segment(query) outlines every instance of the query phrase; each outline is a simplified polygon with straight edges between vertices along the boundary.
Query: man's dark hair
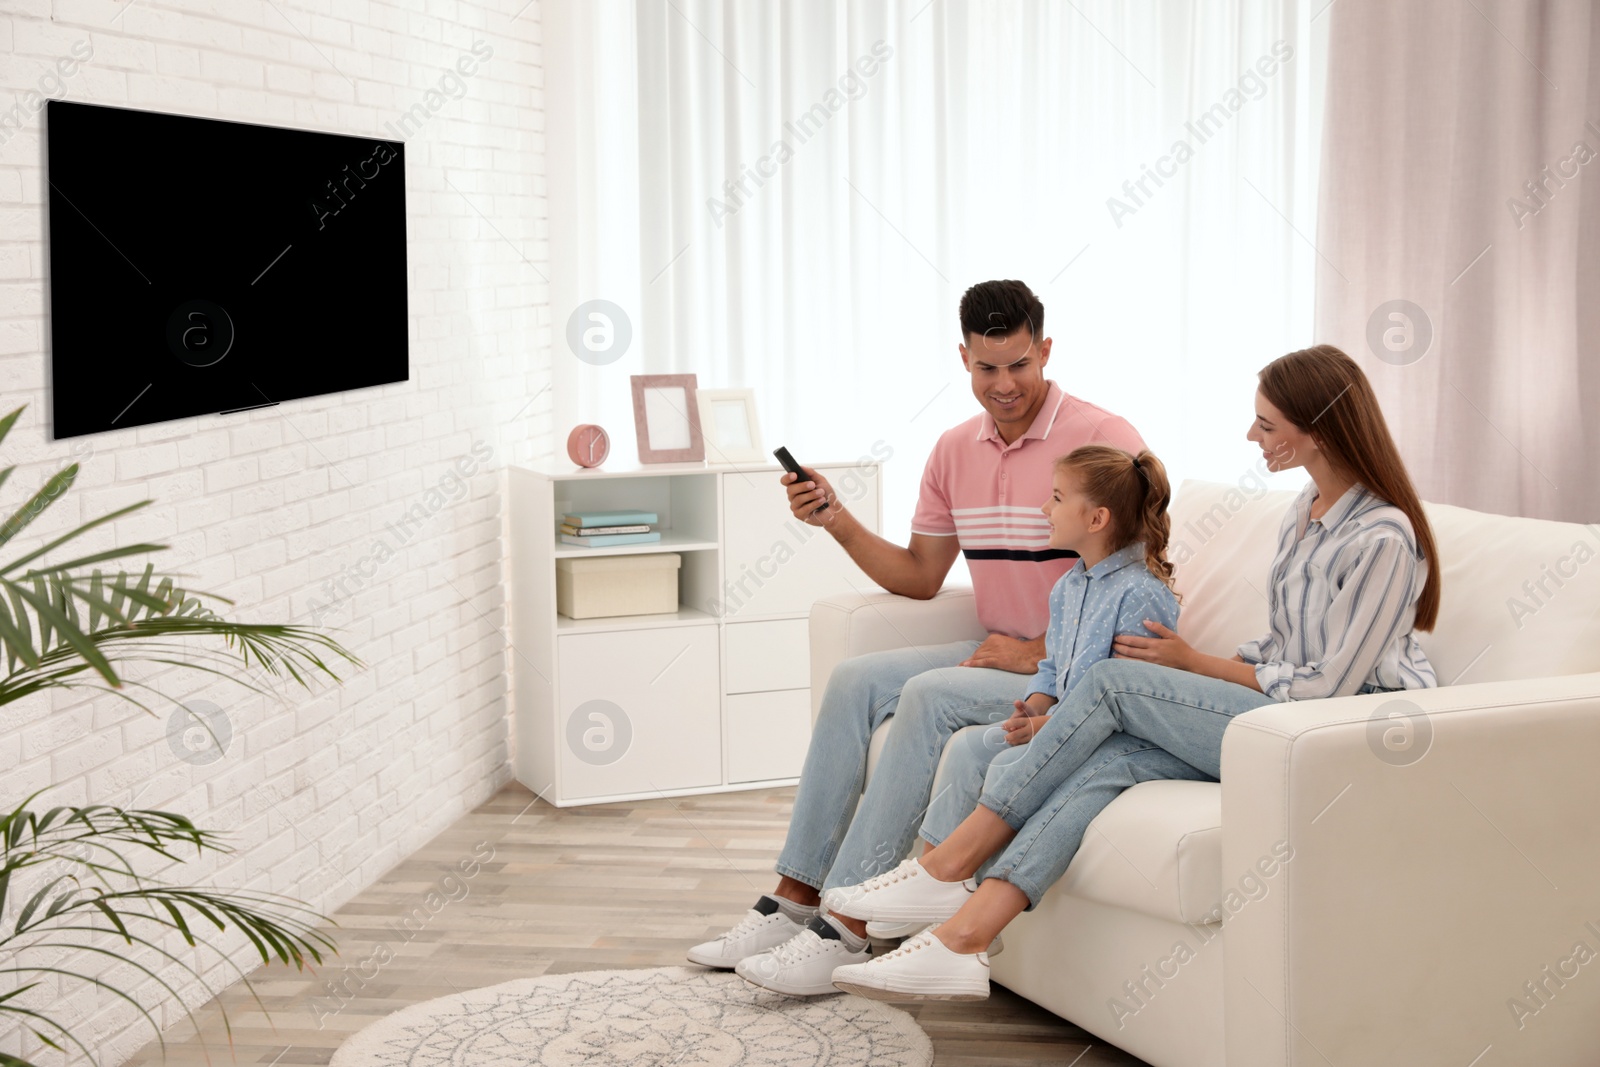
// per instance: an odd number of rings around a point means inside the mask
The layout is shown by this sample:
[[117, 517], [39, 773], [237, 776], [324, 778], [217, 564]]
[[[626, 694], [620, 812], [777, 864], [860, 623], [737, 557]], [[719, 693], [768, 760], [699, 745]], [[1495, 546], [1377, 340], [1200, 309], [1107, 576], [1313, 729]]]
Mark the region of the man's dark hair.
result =
[[964, 342], [974, 335], [981, 337], [991, 334], [998, 337], [1004, 337], [1026, 326], [1035, 340], [1043, 333], [1044, 311], [1043, 304], [1025, 283], [1015, 280], [994, 280], [976, 284], [967, 290], [960, 301], [959, 314]]

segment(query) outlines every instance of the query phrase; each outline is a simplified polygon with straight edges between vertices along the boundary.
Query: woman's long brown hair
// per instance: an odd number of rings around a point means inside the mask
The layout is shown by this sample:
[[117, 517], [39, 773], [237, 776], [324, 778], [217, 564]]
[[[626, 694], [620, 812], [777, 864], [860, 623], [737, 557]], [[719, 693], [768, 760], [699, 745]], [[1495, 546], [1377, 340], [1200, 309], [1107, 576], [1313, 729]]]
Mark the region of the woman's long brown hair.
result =
[[1402, 511], [1410, 521], [1419, 548], [1429, 569], [1417, 603], [1414, 625], [1420, 631], [1431, 631], [1436, 624], [1442, 592], [1435, 540], [1418, 495], [1398, 451], [1370, 383], [1358, 364], [1340, 349], [1330, 345], [1320, 345], [1281, 356], [1259, 371], [1260, 390], [1264, 397], [1302, 431], [1313, 436], [1335, 470]]
[[1170, 535], [1170, 521], [1167, 511], [1171, 497], [1170, 485], [1163, 463], [1151, 452], [1145, 449], [1135, 456], [1121, 449], [1104, 445], [1088, 445], [1079, 447], [1057, 461], [1058, 468], [1076, 473], [1085, 496], [1097, 506], [1107, 507], [1112, 517], [1111, 551], [1115, 552], [1135, 542], [1144, 542], [1147, 568], [1171, 589], [1174, 569], [1166, 554]]

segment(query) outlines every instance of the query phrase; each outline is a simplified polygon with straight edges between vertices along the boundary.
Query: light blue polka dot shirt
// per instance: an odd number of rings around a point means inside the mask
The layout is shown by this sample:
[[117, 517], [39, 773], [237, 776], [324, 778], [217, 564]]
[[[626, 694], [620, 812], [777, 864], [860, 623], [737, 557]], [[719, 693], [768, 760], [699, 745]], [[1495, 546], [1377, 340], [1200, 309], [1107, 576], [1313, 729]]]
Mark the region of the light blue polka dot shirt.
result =
[[1176, 595], [1146, 567], [1144, 543], [1134, 542], [1087, 569], [1078, 563], [1053, 586], [1049, 599], [1050, 619], [1046, 633], [1046, 657], [1041, 661], [1028, 692], [1064, 699], [1092, 664], [1110, 657], [1113, 638], [1118, 635], [1156, 636], [1144, 627], [1145, 618], [1176, 630], [1179, 610]]

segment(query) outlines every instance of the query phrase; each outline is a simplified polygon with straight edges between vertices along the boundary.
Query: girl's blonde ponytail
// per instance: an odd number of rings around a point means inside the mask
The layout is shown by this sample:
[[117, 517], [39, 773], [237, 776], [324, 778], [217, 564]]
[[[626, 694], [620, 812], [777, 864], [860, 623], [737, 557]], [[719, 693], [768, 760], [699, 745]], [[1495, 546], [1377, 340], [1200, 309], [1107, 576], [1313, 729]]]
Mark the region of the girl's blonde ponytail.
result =
[[1080, 477], [1085, 495], [1095, 504], [1109, 509], [1113, 517], [1112, 552], [1118, 551], [1137, 540], [1145, 543], [1147, 568], [1170, 588], [1173, 584], [1175, 566], [1166, 558], [1170, 537], [1170, 519], [1167, 512], [1171, 499], [1170, 484], [1163, 464], [1151, 451], [1142, 449], [1135, 457], [1123, 450], [1104, 445], [1081, 446], [1057, 461], [1058, 467], [1075, 472]]

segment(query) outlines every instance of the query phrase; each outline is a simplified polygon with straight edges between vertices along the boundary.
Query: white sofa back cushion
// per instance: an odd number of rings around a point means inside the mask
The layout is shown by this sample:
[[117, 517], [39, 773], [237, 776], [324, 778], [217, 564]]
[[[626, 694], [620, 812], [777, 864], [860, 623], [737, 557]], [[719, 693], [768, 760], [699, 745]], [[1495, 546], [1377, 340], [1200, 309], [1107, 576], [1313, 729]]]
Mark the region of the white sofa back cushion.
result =
[[[1442, 685], [1542, 677], [1600, 671], [1600, 526], [1501, 516], [1425, 502], [1442, 561], [1442, 604], [1437, 629], [1420, 637]], [[1232, 656], [1238, 645], [1267, 631], [1267, 581], [1280, 523], [1296, 491], [1269, 491], [1258, 477], [1237, 485], [1185, 480], [1172, 506], [1171, 558], [1177, 566], [1176, 585], [1183, 598], [1179, 627], [1185, 639], [1204, 652]]]

